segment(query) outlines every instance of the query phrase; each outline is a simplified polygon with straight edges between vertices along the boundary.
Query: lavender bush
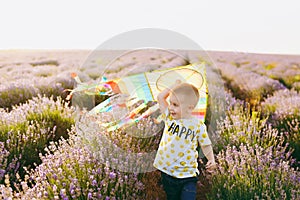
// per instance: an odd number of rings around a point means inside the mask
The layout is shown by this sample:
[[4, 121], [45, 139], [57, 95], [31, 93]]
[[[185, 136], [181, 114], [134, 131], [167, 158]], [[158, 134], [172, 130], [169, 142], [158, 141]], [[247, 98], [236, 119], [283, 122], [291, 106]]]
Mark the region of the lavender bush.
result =
[[7, 165], [7, 158], [9, 154], [10, 153], [6, 150], [3, 142], [0, 142], [0, 153], [1, 151], [0, 158], [0, 179], [1, 181], [4, 177], [5, 173], [5, 169]]
[[299, 82], [300, 78], [300, 75], [299, 64], [293, 63], [286, 60], [285, 63], [273, 62], [265, 62], [261, 61], [256, 63], [251, 65], [253, 66], [249, 66], [247, 70], [255, 72], [261, 75], [266, 76], [275, 80], [277, 80], [282, 83], [285, 87], [290, 88], [292, 87], [294, 83]]
[[207, 126], [209, 133], [212, 138], [213, 136], [214, 138], [217, 125], [217, 121], [224, 117], [228, 109], [238, 101], [232, 95], [229, 90], [225, 88], [225, 83], [223, 79], [221, 78], [220, 73], [217, 68], [212, 65], [208, 65], [206, 69], [207, 76], [208, 92], [207, 108], [206, 111], [205, 122]]
[[163, 129], [162, 123], [156, 124], [151, 117], [145, 118], [130, 125], [122, 127], [113, 131], [107, 131], [107, 127], [103, 127], [102, 124], [116, 120], [117, 125], [119, 123], [117, 120], [114, 112], [107, 112], [99, 115], [95, 115], [83, 114], [76, 124], [77, 132], [78, 136], [82, 138], [83, 143], [91, 150], [100, 162], [104, 163], [109, 162], [112, 167], [120, 171], [129, 172], [137, 172], [142, 173], [152, 171], [154, 170], [153, 166], [153, 162]]
[[[17, 173], [23, 178], [25, 174], [23, 167], [33, 168], [34, 164], [40, 164], [39, 153], [43, 153], [46, 146], [53, 140], [57, 140], [61, 137], [68, 138], [67, 130], [70, 129], [72, 124], [74, 124], [74, 120], [71, 116], [72, 110], [60, 99], [57, 101], [43, 97], [37, 97], [27, 103], [20, 106], [13, 107], [12, 112], [5, 111], [0, 112], [2, 114], [0, 124], [0, 141], [3, 142], [5, 150], [8, 152], [7, 163], [0, 168], [5, 171], [4, 173], [9, 174], [11, 182], [17, 182]], [[2, 175], [0, 183], [3, 183], [4, 179]]]
[[241, 68], [237, 68], [233, 66], [225, 64], [219, 67], [221, 71], [223, 77], [227, 83], [227, 87], [231, 89], [235, 97], [248, 101], [252, 105], [256, 105], [266, 97], [271, 94], [277, 90], [286, 88], [278, 81], [258, 74], [250, 71], [245, 70]]
[[242, 104], [242, 101], [237, 99], [233, 97], [230, 91], [225, 90], [227, 91], [219, 92], [224, 88], [211, 85], [210, 84], [209, 89], [208, 101], [205, 119], [205, 123], [209, 134], [214, 143], [215, 143], [219, 136], [218, 129], [218, 122], [224, 119], [226, 116], [229, 110], [236, 104]]
[[65, 99], [68, 94], [67, 89], [72, 89], [74, 86], [74, 82], [70, 75], [63, 74], [66, 76], [59, 75], [45, 78], [41, 77], [34, 77], [30, 79], [21, 79], [1, 85], [0, 90], [0, 107], [5, 108], [12, 109], [13, 105], [18, 105], [24, 103], [28, 100], [39, 95], [43, 95], [49, 97], [53, 96], [55, 98], [60, 97]]
[[238, 147], [242, 144], [248, 144], [252, 146], [258, 145], [264, 148], [267, 148], [271, 146], [275, 146], [282, 145], [283, 141], [282, 135], [275, 129], [270, 126], [272, 125], [267, 125], [267, 118], [262, 116], [260, 111], [252, 111], [249, 105], [245, 107], [241, 104], [237, 103], [229, 109], [224, 119], [218, 122], [218, 128], [216, 132], [217, 137], [215, 140], [214, 148], [215, 152], [219, 152], [227, 146], [234, 146]]
[[[153, 162], [154, 157], [152, 158], [150, 154], [149, 160], [141, 160], [140, 155], [147, 152], [156, 150], [159, 142], [159, 138], [149, 134], [149, 128], [156, 128], [159, 132], [161, 128], [160, 125], [149, 126], [150, 122], [149, 119], [139, 121], [137, 128], [129, 127], [122, 130], [131, 130], [136, 132], [127, 134], [121, 131], [115, 131], [110, 133], [104, 132], [97, 132], [103, 136], [99, 137], [92, 132], [88, 131], [84, 133], [80, 132], [75, 134], [75, 129], [72, 130], [71, 137], [67, 140], [62, 140], [58, 143], [51, 143], [47, 150], [47, 155], [41, 156], [42, 162], [20, 185], [22, 187], [19, 192], [14, 192], [9, 185], [2, 185], [2, 193], [11, 198], [23, 198], [27, 199], [31, 198], [44, 199], [145, 199], [145, 195], [153, 197], [153, 188], [147, 187], [146, 192], [144, 185], [156, 177], [151, 177], [151, 173], [142, 174], [138, 168], [148, 169]], [[95, 137], [97, 141], [92, 142], [89, 137]], [[152, 186], [157, 187], [157, 182]], [[78, 131], [83, 125], [77, 128]], [[124, 154], [118, 150], [124, 151]], [[137, 156], [133, 157], [129, 154]], [[29, 185], [33, 185], [32, 189]], [[97, 147], [97, 152], [94, 151]]]
[[15, 83], [3, 84], [1, 84], [0, 89], [0, 107], [3, 108], [7, 108], [12, 109], [10, 108], [14, 105], [27, 102], [25, 101], [32, 98], [32, 97], [37, 95], [38, 91], [31, 82], [32, 81], [25, 80], [24, 81], [20, 81]]
[[211, 179], [212, 183], [210, 192], [207, 196], [208, 199], [270, 199], [300, 199], [300, 172], [291, 167], [289, 160], [290, 152], [287, 152], [286, 148], [280, 146], [264, 148], [257, 145], [253, 146], [241, 144], [238, 150], [235, 146], [231, 147], [229, 146], [217, 155], [218, 165], [217, 169]]
[[[2, 196], [6, 191], [7, 198], [24, 199], [144, 199], [142, 192], [144, 187], [138, 174], [120, 172], [112, 169], [109, 163], [100, 163], [93, 155], [82, 143], [81, 138], [74, 136], [74, 128], [69, 139], [59, 141], [59, 144], [51, 143], [47, 150], [47, 155], [41, 156], [42, 162], [27, 178], [29, 182], [22, 182], [22, 192], [8, 192], [10, 191], [8, 186], [2, 186]], [[32, 180], [34, 183], [34, 187], [30, 188], [27, 184]]]
[[289, 118], [295, 116], [294, 118], [296, 118], [300, 116], [300, 93], [294, 90], [290, 90], [286, 89], [287, 90], [283, 90], [277, 91], [271, 96], [266, 99], [262, 104], [263, 107], [266, 113], [271, 115], [271, 119], [274, 120], [281, 120], [285, 118]]
[[300, 162], [300, 138], [299, 134], [300, 126], [300, 93], [294, 90], [281, 90], [276, 92], [271, 96], [265, 100], [262, 104], [265, 114], [266, 115], [270, 115], [269, 120], [270, 123], [279, 130], [285, 133], [286, 139], [287, 141], [294, 150], [293, 156]]
[[292, 88], [293, 89], [299, 92], [300, 90], [300, 81], [293, 83]]
[[280, 71], [276, 73], [276, 72], [271, 74], [270, 77], [276, 80], [278, 80], [282, 83], [288, 88], [292, 88], [294, 84], [300, 81], [300, 72], [299, 67], [293, 68], [285, 66], [283, 66]]
[[43, 83], [44, 84], [40, 84], [42, 81], [40, 78], [38, 82], [35, 83], [35, 84], [39, 91], [39, 94], [45, 95], [45, 96], [49, 97], [53, 96], [55, 98], [60, 97], [64, 99], [67, 97], [68, 93], [66, 90], [67, 89], [73, 89], [75, 84], [75, 81], [72, 79], [70, 74], [65, 74], [65, 76], [60, 75], [58, 76], [51, 77], [44, 80]]
[[217, 158], [219, 164], [216, 172], [211, 176], [211, 189], [207, 195], [207, 199], [298, 199], [300, 195], [299, 189], [300, 185], [299, 183], [300, 177], [299, 169], [292, 168], [294, 161], [291, 157], [292, 152], [285, 141], [286, 137], [267, 123], [268, 117], [261, 116], [261, 112], [251, 111], [250, 107], [245, 107], [238, 103], [229, 110], [224, 120], [219, 121], [217, 134], [219, 137], [215, 146], [215, 152], [219, 152]]

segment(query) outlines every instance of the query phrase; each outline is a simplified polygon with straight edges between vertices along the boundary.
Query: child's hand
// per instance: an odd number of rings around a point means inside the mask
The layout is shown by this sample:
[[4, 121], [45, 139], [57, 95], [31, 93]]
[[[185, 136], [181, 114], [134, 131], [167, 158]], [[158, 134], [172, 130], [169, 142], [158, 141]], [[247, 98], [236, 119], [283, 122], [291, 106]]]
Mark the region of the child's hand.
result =
[[213, 160], [209, 160], [206, 165], [206, 168], [207, 172], [212, 173], [216, 168], [216, 162]]

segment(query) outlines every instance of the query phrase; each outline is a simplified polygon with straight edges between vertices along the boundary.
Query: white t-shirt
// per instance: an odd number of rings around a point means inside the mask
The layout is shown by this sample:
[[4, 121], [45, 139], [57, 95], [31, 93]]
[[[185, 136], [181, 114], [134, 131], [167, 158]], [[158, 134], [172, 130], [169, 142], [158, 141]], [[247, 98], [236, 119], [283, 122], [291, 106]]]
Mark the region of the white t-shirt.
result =
[[165, 126], [164, 130], [157, 153], [155, 158], [153, 166], [163, 172], [171, 176], [178, 178], [195, 177], [199, 174], [197, 161], [198, 155], [197, 147], [199, 142], [200, 145], [210, 145], [211, 143], [207, 133], [205, 124], [196, 118], [182, 119], [174, 120], [169, 114], [168, 109], [166, 109], [166, 113], [162, 114], [162, 118], [165, 122]]

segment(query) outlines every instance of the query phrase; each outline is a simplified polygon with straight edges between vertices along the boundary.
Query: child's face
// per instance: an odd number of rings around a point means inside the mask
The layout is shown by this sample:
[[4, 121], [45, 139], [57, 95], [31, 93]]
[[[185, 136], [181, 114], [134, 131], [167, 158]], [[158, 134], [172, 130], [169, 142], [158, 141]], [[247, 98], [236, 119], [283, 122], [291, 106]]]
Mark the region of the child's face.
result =
[[191, 117], [193, 108], [192, 107], [185, 98], [189, 98], [181, 95], [175, 95], [171, 93], [170, 98], [169, 110], [170, 114], [171, 115], [173, 119], [189, 118]]

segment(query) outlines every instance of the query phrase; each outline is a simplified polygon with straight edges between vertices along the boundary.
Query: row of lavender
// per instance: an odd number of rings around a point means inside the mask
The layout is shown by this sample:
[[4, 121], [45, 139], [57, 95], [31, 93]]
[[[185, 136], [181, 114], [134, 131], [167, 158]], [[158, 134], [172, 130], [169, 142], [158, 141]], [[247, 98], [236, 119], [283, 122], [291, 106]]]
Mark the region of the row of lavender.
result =
[[[300, 109], [300, 95], [297, 86], [299, 82], [297, 75], [300, 70], [295, 63], [288, 71], [294, 71], [294, 76], [279, 67], [275, 70], [276, 65], [274, 63], [271, 68], [269, 65], [251, 67], [251, 62], [239, 64], [222, 62], [219, 66], [220, 72], [224, 80], [226, 85], [235, 97], [243, 100], [229, 109], [225, 118], [219, 122], [217, 131], [219, 136], [215, 151], [220, 152], [217, 156], [219, 164], [217, 172], [211, 179], [211, 192], [207, 195], [208, 199], [298, 199], [300, 194], [299, 182], [300, 178], [299, 168], [300, 153], [299, 149], [300, 145]], [[280, 69], [282, 73], [278, 73]]]
[[[146, 199], [163, 198], [162, 191], [158, 184], [159, 176], [156, 171], [142, 174], [121, 172], [110, 167], [111, 163], [100, 162], [93, 152], [83, 142], [74, 129], [69, 126], [73, 123], [71, 115], [72, 110], [59, 99], [55, 101], [40, 97], [28, 103], [13, 108], [10, 112], [1, 110], [1, 137], [8, 135], [12, 138], [2, 138], [0, 163], [2, 171], [1, 194], [3, 198], [72, 199]], [[251, 72], [247, 80], [251, 79], [252, 74], [256, 81], [261, 83], [262, 97], [255, 101], [261, 102], [262, 110], [252, 110], [244, 101], [236, 100], [227, 91], [220, 97], [219, 86], [212, 83], [210, 87], [211, 95], [209, 116], [215, 116], [215, 112], [225, 111], [218, 120], [210, 118], [211, 133], [215, 132], [214, 136], [215, 148], [219, 164], [215, 174], [210, 175], [203, 173], [210, 182], [210, 191], [205, 190], [208, 199], [296, 199], [300, 197], [299, 172], [291, 166], [295, 165], [290, 146], [294, 143], [294, 148], [299, 146], [299, 109], [299, 93], [282, 87], [276, 87], [269, 93], [264, 90], [264, 84], [268, 78], [264, 76], [258, 80], [257, 75]], [[144, 138], [137, 140], [130, 134], [122, 132], [116, 132], [109, 134], [103, 132], [108, 138], [120, 147], [128, 152], [145, 152], [158, 146], [158, 138]], [[34, 154], [31, 152], [42, 153], [39, 158], [35, 157], [35, 162], [39, 165], [34, 169], [33, 162], [29, 163], [26, 161]], [[26, 173], [21, 167], [31, 167], [33, 171]], [[58, 140], [62, 135], [69, 139], [58, 142], [49, 142]], [[241, 83], [236, 82], [236, 87], [246, 85], [245, 81]], [[236, 72], [236, 68], [227, 68], [230, 73]], [[141, 122], [140, 127], [146, 127], [149, 123]], [[102, 156], [112, 157], [107, 150]], [[15, 172], [19, 172], [22, 177], [14, 176]], [[222, 97], [226, 97], [226, 101], [219, 102]], [[55, 125], [48, 124], [55, 119]], [[235, 90], [234, 95], [241, 98]], [[274, 95], [269, 97], [264, 92]], [[223, 70], [222, 75], [227, 79]], [[99, 150], [104, 147], [98, 145]], [[123, 164], [116, 161], [118, 165]], [[228, 81], [228, 85], [233, 83]], [[68, 134], [67, 129], [71, 130]]]
[[[285, 133], [285, 137], [286, 141], [294, 150], [293, 156], [300, 162], [300, 140], [299, 133], [300, 123], [299, 125], [300, 117], [300, 95], [296, 88], [289, 89], [287, 85], [282, 83], [277, 79], [271, 79], [272, 73], [268, 70], [269, 76], [266, 76], [256, 73], [257, 67], [253, 69], [252, 68], [240, 67], [238, 68], [234, 66], [226, 64], [224, 64], [220, 67], [220, 71], [225, 81], [227, 86], [237, 98], [244, 100], [249, 103], [251, 107], [258, 107], [255, 109], [261, 109], [264, 117], [268, 118], [268, 123], [273, 125], [279, 131]], [[295, 77], [291, 78], [290, 72], [287, 76], [281, 75], [281, 78], [288, 82], [293, 83], [293, 85], [297, 85], [297, 73], [300, 74], [300, 67], [297, 72], [294, 68]]]

